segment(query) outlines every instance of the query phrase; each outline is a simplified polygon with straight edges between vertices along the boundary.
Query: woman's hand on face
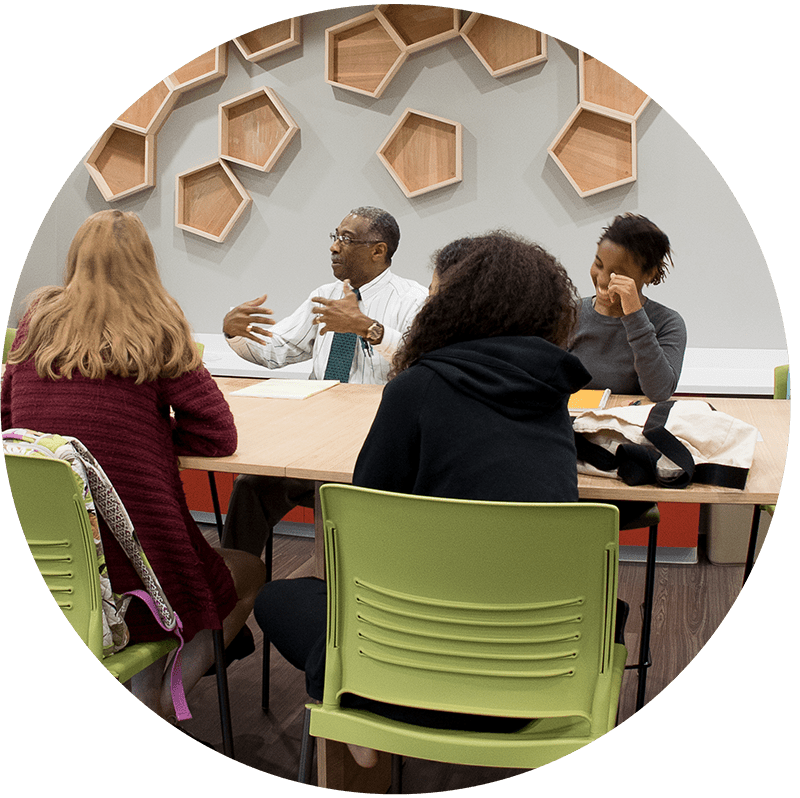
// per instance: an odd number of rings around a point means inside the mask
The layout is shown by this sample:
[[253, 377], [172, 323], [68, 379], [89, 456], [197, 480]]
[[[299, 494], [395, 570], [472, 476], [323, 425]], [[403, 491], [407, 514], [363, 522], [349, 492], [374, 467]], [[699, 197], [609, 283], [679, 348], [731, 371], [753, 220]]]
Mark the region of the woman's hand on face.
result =
[[635, 281], [632, 278], [612, 272], [607, 289], [609, 300], [613, 303], [619, 300], [624, 315], [629, 315], [641, 309], [642, 305], [640, 294]]

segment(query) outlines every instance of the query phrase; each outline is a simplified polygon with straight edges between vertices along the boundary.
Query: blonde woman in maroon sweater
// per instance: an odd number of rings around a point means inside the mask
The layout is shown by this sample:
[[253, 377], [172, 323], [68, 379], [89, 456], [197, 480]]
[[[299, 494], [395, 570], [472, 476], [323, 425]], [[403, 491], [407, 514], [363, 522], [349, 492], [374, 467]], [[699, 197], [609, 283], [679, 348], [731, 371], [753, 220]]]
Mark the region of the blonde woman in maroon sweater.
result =
[[[134, 214], [103, 210], [87, 219], [77, 232], [69, 250], [63, 287], [45, 287], [34, 294], [16, 335], [2, 383], [2, 425], [77, 437], [94, 455], [117, 490], [170, 603], [184, 624], [183, 679], [188, 692], [214, 661], [210, 630], [222, 628], [226, 645], [244, 625], [266, 576], [262, 560], [244, 552], [214, 549], [206, 541], [189, 513], [179, 476], [177, 456], [183, 454], [222, 456], [234, 453], [238, 440], [230, 408], [203, 364], [185, 316], [161, 283], [151, 242], [140, 219]], [[155, 712], [168, 719], [173, 712], [165, 661], [158, 662], [132, 679], [132, 691]], [[116, 540], [101, 520], [100, 526], [112, 586], [117, 593], [139, 588], [142, 584]], [[165, 635], [141, 602], [132, 602], [126, 616], [133, 642], [158, 639]]]

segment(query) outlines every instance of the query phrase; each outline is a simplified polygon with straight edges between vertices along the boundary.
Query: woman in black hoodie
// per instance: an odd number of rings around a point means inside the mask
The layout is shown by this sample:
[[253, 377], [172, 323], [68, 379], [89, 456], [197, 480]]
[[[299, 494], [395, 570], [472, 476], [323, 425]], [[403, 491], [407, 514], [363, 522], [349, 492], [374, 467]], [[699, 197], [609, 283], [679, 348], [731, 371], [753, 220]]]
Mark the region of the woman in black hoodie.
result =
[[[578, 499], [575, 443], [567, 405], [570, 394], [584, 386], [591, 377], [578, 359], [566, 351], [576, 321], [579, 302], [575, 288], [561, 264], [544, 249], [517, 236], [501, 231], [455, 241], [434, 254], [434, 272], [429, 296], [398, 349], [378, 412], [355, 466], [353, 485], [397, 492], [450, 498], [524, 502], [572, 502]], [[305, 671], [307, 691], [313, 699], [322, 700], [325, 662], [326, 596], [324, 581], [311, 578], [267, 582], [256, 601], [254, 613], [266, 636], [293, 665]], [[341, 701], [402, 721], [435, 727], [495, 731], [520, 729], [527, 720], [478, 717], [392, 706], [345, 695]], [[374, 765], [374, 752], [350, 748], [360, 765]]]

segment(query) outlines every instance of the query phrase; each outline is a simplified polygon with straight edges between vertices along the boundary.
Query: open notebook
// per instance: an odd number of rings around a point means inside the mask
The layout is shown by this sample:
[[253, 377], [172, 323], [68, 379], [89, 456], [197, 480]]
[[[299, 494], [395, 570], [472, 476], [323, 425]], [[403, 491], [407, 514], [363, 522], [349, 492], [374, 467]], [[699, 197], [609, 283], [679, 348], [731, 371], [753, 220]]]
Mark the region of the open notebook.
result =
[[570, 413], [575, 413], [587, 410], [600, 410], [605, 408], [611, 395], [610, 389], [601, 390], [587, 389], [582, 389], [571, 395], [568, 404]]
[[299, 380], [277, 379], [267, 379], [255, 385], [237, 390], [230, 394], [234, 395], [267, 398], [304, 399], [319, 393], [339, 384], [339, 380]]

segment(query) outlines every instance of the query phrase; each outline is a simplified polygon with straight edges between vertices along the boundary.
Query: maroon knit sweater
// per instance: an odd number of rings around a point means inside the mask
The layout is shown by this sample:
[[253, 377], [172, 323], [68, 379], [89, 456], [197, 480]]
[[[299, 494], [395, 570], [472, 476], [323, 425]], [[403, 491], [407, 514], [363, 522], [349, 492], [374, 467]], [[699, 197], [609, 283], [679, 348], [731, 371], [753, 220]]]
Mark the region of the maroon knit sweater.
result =
[[[237, 601], [232, 577], [220, 555], [208, 544], [190, 514], [180, 480], [176, 454], [224, 456], [236, 451], [237, 435], [231, 411], [219, 388], [205, 369], [186, 373], [176, 379], [161, 379], [136, 385], [133, 379], [111, 376], [98, 380], [84, 378], [76, 370], [71, 379], [40, 379], [32, 360], [7, 366], [3, 379], [0, 410], [3, 429], [18, 427], [76, 437], [89, 449], [111, 480], [128, 512], [141, 543], [171, 605], [183, 622], [186, 641], [203, 629], [218, 629]], [[100, 525], [112, 588], [119, 593], [143, 586], [119, 544], [102, 521]], [[132, 599], [126, 617], [133, 641], [160, 639], [166, 636], [139, 599]], [[22, 320], [17, 335], [17, 343], [27, 334], [27, 320]]]

